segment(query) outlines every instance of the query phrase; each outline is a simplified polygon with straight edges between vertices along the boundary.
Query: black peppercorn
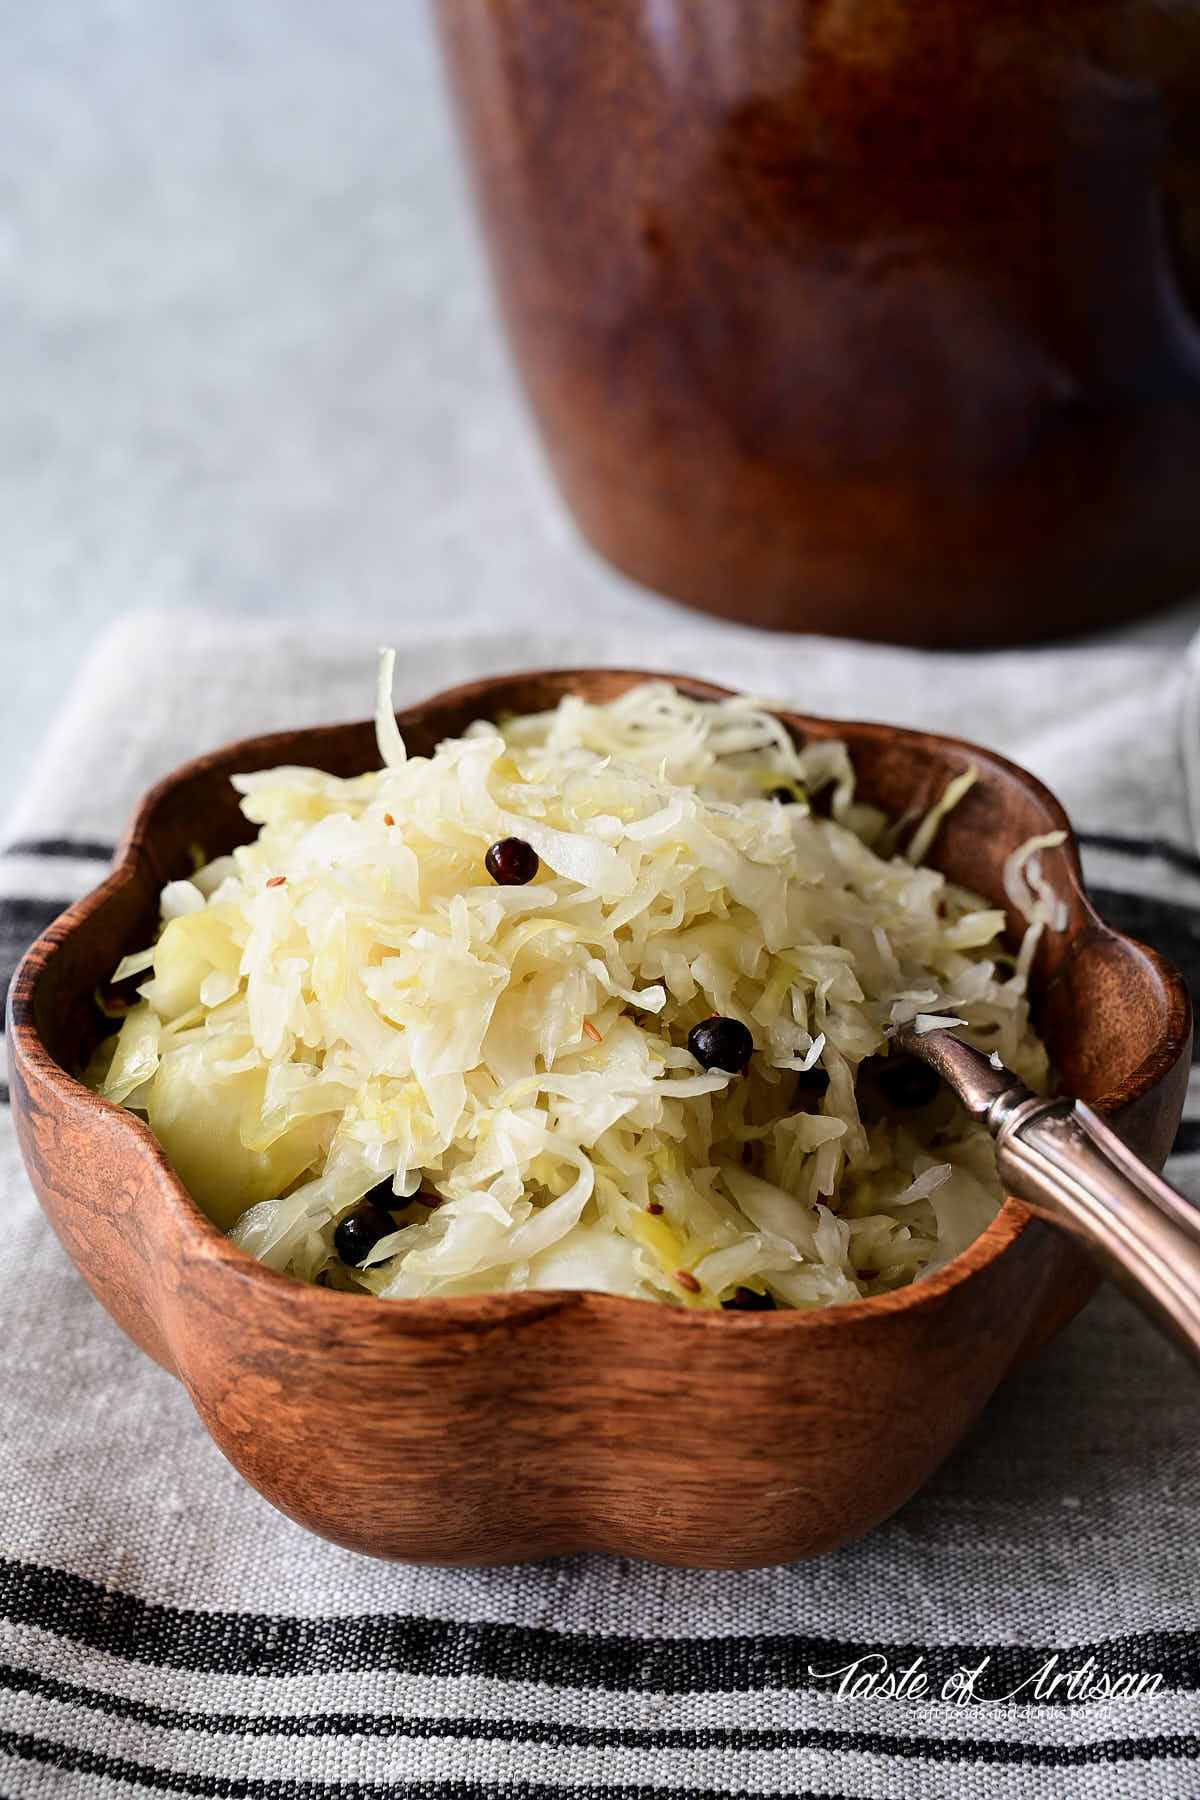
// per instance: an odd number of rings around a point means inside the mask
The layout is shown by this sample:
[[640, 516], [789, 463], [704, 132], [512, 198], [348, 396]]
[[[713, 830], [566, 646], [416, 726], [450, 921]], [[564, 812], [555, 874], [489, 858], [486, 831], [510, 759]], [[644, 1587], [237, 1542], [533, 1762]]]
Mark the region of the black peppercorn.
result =
[[382, 1207], [368, 1200], [362, 1203], [339, 1222], [334, 1233], [334, 1245], [338, 1255], [344, 1263], [357, 1267], [383, 1237], [398, 1229], [391, 1214]]
[[694, 1026], [688, 1036], [688, 1049], [705, 1070], [717, 1069], [732, 1073], [742, 1072], [751, 1057], [754, 1047], [752, 1036], [747, 1027], [739, 1021], [728, 1017], [714, 1016]]
[[530, 844], [521, 838], [509, 837], [494, 842], [487, 851], [485, 857], [485, 868], [494, 881], [501, 885], [524, 885], [533, 880], [539, 869], [539, 858]]

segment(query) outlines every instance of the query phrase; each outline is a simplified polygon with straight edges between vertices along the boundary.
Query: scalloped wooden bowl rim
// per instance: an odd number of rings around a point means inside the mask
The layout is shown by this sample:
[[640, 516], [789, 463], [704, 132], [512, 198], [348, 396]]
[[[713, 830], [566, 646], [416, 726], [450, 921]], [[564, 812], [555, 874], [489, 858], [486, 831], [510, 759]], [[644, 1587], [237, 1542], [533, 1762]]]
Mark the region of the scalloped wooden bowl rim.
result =
[[[112, 870], [101, 884], [69, 908], [24, 954], [8, 994], [9, 1031], [18, 1051], [60, 1092], [72, 1094], [120, 1119], [133, 1142], [163, 1176], [192, 1250], [224, 1265], [231, 1277], [272, 1286], [320, 1314], [336, 1311], [405, 1334], [448, 1321], [462, 1329], [490, 1327], [502, 1317], [516, 1324], [570, 1307], [637, 1308], [679, 1330], [762, 1331], [830, 1331], [846, 1319], [885, 1316], [927, 1306], [1003, 1254], [1034, 1217], [1023, 1204], [1009, 1195], [991, 1223], [967, 1248], [935, 1271], [888, 1293], [807, 1309], [748, 1312], [682, 1307], [590, 1289], [544, 1289], [390, 1299], [338, 1292], [271, 1269], [231, 1242], [191, 1198], [147, 1124], [125, 1108], [94, 1093], [51, 1056], [33, 1022], [36, 982], [71, 933], [135, 876], [141, 859], [149, 854], [152, 815], [172, 789], [218, 766], [270, 767], [270, 747], [302, 737], [313, 742], [312, 766], [320, 767], [321, 740], [347, 730], [370, 731], [371, 720], [358, 720], [277, 731], [232, 741], [177, 766], [144, 792], [117, 847]], [[1105, 924], [1084, 890], [1075, 835], [1058, 799], [1037, 777], [1009, 759], [970, 740], [884, 723], [807, 715], [770, 703], [771, 711], [797, 729], [852, 730], [856, 735], [918, 739], [950, 749], [1014, 779], [1036, 798], [1066, 838], [1061, 848], [1074, 899], [1081, 905], [1085, 920], [1073, 933], [1072, 957], [1098, 934], [1144, 956], [1174, 998], [1169, 1027], [1121, 1087], [1088, 1101], [1103, 1114], [1150, 1094], [1177, 1061], [1190, 1033], [1190, 1001], [1179, 973], [1159, 953]], [[600, 674], [642, 680], [663, 680], [697, 697], [722, 697], [734, 691], [698, 678], [633, 669], [583, 667], [512, 671], [447, 688], [396, 714], [401, 731], [437, 706], [501, 684], [540, 679], [566, 683]]]

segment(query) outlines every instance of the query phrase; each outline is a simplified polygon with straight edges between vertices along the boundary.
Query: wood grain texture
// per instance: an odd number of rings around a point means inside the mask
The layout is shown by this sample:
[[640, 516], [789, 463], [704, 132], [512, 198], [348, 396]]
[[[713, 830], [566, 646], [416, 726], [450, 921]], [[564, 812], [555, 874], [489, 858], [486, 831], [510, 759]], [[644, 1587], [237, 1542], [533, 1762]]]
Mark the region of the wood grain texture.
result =
[[561, 0], [437, 0], [442, 42], [509, 339], [555, 474], [583, 535], [622, 570], [676, 598], [751, 623], [939, 645], [1042, 637], [1136, 613], [1188, 592], [1200, 578], [1200, 516], [1193, 485], [1200, 444], [1200, 0], [1007, 0]]
[[[137, 812], [109, 879], [56, 923], [29, 952], [12, 986], [8, 1022], [13, 1101], [22, 1148], [39, 1201], [87, 1282], [134, 1341], [184, 1381], [207, 1428], [239, 1471], [285, 1513], [337, 1542], [382, 1556], [445, 1562], [515, 1561], [590, 1547], [692, 1566], [755, 1566], [812, 1554], [866, 1531], [907, 1499], [950, 1451], [1007, 1370], [1063, 1326], [1098, 1279], [1078, 1247], [1011, 1200], [979, 1240], [941, 1272], [899, 1292], [810, 1313], [703, 1313], [591, 1293], [527, 1293], [387, 1302], [320, 1289], [268, 1271], [231, 1245], [193, 1205], [146, 1127], [73, 1077], [107, 1026], [92, 998], [121, 955], [152, 937], [161, 884], [189, 869], [193, 842], [214, 856], [250, 835], [227, 777], [288, 761], [349, 775], [378, 765], [372, 724], [366, 722], [252, 739], [192, 762], [152, 790]], [[1046, 874], [1070, 902], [1067, 928], [1045, 933], [1034, 970], [1038, 1019], [1068, 1090], [1091, 1100], [1159, 1168], [1182, 1110], [1191, 1035], [1190, 1001], [1179, 975], [1152, 952], [1108, 930], [1085, 899], [1071, 842], [1045, 856]], [[783, 715], [795, 731], [848, 741], [862, 796], [898, 816], [924, 808], [971, 762], [981, 778], [942, 826], [931, 861], [1001, 905], [1003, 858], [1029, 834], [1066, 826], [1060, 807], [1033, 778], [980, 748], [915, 732]], [[583, 671], [506, 675], [458, 689], [398, 716], [410, 751], [423, 752], [476, 717], [546, 708], [568, 692], [608, 699], [644, 677], [635, 671]], [[674, 677], [682, 690], [705, 697], [724, 690]]]

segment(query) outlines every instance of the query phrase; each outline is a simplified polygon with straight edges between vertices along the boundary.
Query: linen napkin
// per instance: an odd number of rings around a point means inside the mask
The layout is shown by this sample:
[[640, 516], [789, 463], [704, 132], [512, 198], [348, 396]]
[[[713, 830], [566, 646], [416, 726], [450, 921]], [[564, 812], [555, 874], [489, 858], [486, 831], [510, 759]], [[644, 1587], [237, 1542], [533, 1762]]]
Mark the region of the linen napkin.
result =
[[[1200, 1794], [1200, 1582], [1197, 1577], [1200, 1386], [1193, 1371], [1109, 1288], [1031, 1365], [1007, 1381], [954, 1457], [897, 1516], [864, 1539], [810, 1562], [736, 1574], [674, 1570], [588, 1555], [517, 1568], [458, 1571], [385, 1564], [326, 1545], [276, 1513], [222, 1461], [177, 1384], [133, 1349], [76, 1277], [33, 1202], [5, 1108], [0, 1108], [0, 1765], [1, 1800], [172, 1794], [259, 1800], [500, 1800], [504, 1797], [821, 1796], [823, 1800], [1030, 1800], [1062, 1795], [1144, 1800]], [[636, 662], [712, 678], [834, 717], [872, 717], [973, 736], [1025, 762], [1060, 794], [1082, 836], [1089, 885], [1108, 918], [1159, 947], [1191, 977], [1200, 970], [1200, 858], [1197, 854], [1200, 658], [1131, 647], [977, 655], [924, 654], [686, 623], [633, 645], [625, 628], [530, 621], [495, 632], [430, 630], [399, 645], [398, 705], [478, 673], [536, 665]], [[117, 623], [96, 649], [49, 736], [28, 791], [14, 796], [0, 866], [0, 954], [8, 965], [58, 909], [98, 880], [137, 794], [179, 760], [241, 734], [371, 712], [376, 633], [325, 635], [206, 618], [140, 614]], [[1200, 1090], [1193, 1090], [1169, 1175], [1200, 1196]]]

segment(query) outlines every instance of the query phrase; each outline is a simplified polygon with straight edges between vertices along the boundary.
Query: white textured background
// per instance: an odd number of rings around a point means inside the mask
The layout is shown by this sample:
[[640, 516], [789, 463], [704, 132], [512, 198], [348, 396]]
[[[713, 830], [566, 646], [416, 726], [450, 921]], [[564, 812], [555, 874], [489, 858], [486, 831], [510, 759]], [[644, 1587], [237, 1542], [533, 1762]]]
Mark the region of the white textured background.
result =
[[[6, 672], [0, 716], [0, 757], [18, 783], [45, 722], [95, 633], [127, 607], [208, 607], [306, 619], [371, 618], [399, 634], [404, 618], [620, 615], [649, 632], [676, 612], [609, 573], [577, 542], [550, 488], [504, 359], [457, 162], [423, 0], [0, 0], [0, 652]], [[1200, 613], [1195, 606], [1130, 633], [1181, 640]]]

